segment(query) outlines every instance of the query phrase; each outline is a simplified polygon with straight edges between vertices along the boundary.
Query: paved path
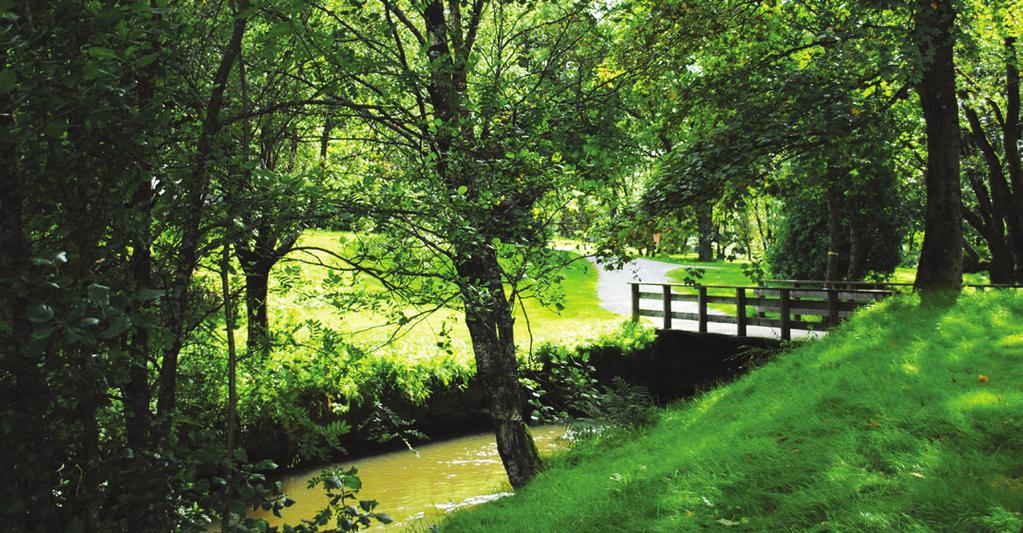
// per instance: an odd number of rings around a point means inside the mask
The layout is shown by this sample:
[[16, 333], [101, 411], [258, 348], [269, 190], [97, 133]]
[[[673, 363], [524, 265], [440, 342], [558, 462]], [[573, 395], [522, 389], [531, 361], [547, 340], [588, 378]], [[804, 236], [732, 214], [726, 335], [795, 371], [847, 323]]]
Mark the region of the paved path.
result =
[[[713, 269], [717, 267], [676, 264], [642, 258], [638, 258], [628, 263], [621, 270], [608, 270], [593, 257], [587, 258], [596, 266], [598, 273], [597, 291], [602, 308], [625, 317], [631, 317], [631, 292], [628, 283], [638, 281], [656, 283], [675, 282], [668, 276], [668, 272], [684, 267]], [[747, 326], [747, 336], [780, 338], [780, 329], [760, 326]], [[710, 322], [708, 326], [708, 332], [732, 335], [736, 335], [736, 328], [735, 324], [716, 323]], [[672, 310], [676, 312], [698, 313], [698, 304], [694, 302], [672, 302]], [[698, 331], [698, 322], [689, 320], [673, 319], [671, 329]], [[653, 309], [660, 310], [660, 303], [647, 300], [643, 300], [641, 304], [643, 309]], [[821, 334], [818, 332], [809, 332], [802, 330], [792, 330], [792, 337], [798, 337]], [[657, 317], [643, 317], [659, 327], [663, 324], [662, 318]], [[709, 314], [727, 314], [717, 310], [708, 309]]]

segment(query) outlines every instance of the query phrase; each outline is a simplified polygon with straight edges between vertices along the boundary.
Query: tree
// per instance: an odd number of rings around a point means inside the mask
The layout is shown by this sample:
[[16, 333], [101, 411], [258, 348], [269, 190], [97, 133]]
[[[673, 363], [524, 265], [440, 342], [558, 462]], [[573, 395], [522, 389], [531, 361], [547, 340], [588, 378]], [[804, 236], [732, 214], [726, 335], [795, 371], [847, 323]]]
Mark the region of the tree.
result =
[[[555, 3], [517, 4], [431, 1], [421, 5], [384, 0], [343, 8], [316, 4], [317, 22], [307, 22], [305, 40], [312, 43], [327, 65], [319, 72], [306, 71], [304, 78], [322, 95], [317, 101], [359, 120], [349, 131], [377, 150], [363, 161], [363, 176], [351, 188], [341, 210], [358, 214], [353, 226], [364, 230], [348, 257], [341, 257], [356, 271], [377, 277], [399, 302], [428, 309], [457, 305], [463, 310], [476, 361], [477, 377], [485, 389], [502, 460], [512, 485], [520, 488], [537, 472], [540, 460], [525, 424], [522, 390], [518, 382], [512, 309], [518, 299], [544, 291], [564, 260], [546, 247], [558, 211], [580, 191], [597, 186], [614, 160], [603, 148], [614, 146], [614, 81], [621, 76], [599, 70], [607, 48], [599, 7], [584, 3], [568, 6]], [[352, 47], [337, 48], [336, 42], [356, 43]]]
[[962, 282], [962, 251], [963, 247], [960, 175], [960, 139], [954, 57], [956, 6], [952, 0], [921, 0], [914, 3], [914, 27], [912, 36], [920, 55], [920, 77], [915, 85], [926, 124], [927, 152], [925, 233], [914, 287], [924, 293], [958, 291]]
[[[1023, 184], [1019, 153], [1020, 95], [1015, 38], [1007, 35], [991, 55], [997, 58], [995, 69], [987, 66], [983, 60], [975, 59], [971, 77], [966, 77], [970, 88], [963, 92], [960, 102], [967, 124], [963, 172], [973, 194], [973, 205], [964, 207], [963, 216], [984, 241], [990, 255], [989, 270], [991, 283], [1006, 283], [1023, 281], [1023, 220], [1020, 209]], [[1004, 98], [1004, 108], [997, 102]], [[993, 80], [1000, 73], [1001, 81]]]

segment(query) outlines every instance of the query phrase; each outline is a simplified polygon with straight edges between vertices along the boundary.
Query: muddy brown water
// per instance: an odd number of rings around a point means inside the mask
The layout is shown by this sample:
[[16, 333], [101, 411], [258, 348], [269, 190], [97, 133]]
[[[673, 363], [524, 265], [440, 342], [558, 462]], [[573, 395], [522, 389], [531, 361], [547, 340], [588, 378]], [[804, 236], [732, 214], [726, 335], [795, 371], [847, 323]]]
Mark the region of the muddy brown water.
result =
[[[417, 446], [414, 452], [406, 449], [341, 463], [343, 467], [356, 466], [363, 486], [357, 497], [361, 499], [375, 499], [380, 503], [376, 511], [390, 515], [395, 522], [388, 526], [376, 526], [376, 530], [399, 531], [410, 526], [418, 530], [427, 530], [447, 513], [463, 508], [494, 500], [510, 494], [510, 489], [497, 450], [493, 433], [480, 433]], [[287, 523], [295, 525], [302, 519], [311, 518], [327, 504], [322, 487], [308, 489], [308, 480], [318, 473], [319, 469], [292, 475], [283, 479], [284, 492], [297, 503], [283, 510], [280, 519], [267, 512], [258, 511], [252, 514], [266, 519], [272, 526]], [[549, 425], [530, 429], [542, 454], [548, 455], [567, 444], [565, 426]]]

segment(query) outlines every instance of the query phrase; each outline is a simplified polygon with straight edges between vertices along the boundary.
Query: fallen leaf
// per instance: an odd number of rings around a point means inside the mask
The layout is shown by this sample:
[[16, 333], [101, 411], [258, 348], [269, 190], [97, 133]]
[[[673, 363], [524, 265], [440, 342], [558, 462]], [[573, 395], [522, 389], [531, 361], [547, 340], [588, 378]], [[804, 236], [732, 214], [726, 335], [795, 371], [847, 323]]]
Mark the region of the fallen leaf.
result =
[[987, 375], [983, 375], [983, 374], [978, 377], [978, 381], [982, 383], [984, 383], [988, 382], [989, 379]]

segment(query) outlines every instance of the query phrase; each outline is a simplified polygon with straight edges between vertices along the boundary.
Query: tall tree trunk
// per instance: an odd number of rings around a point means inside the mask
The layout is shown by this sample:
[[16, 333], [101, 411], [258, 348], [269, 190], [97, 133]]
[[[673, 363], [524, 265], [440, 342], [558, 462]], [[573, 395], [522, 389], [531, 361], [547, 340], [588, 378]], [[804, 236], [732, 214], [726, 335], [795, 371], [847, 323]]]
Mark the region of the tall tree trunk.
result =
[[963, 243], [964, 247], [963, 251], [964, 255], [963, 263], [964, 272], [979, 272], [982, 268], [981, 259], [979, 254], [969, 242], [964, 239]]
[[[504, 294], [502, 271], [497, 259], [497, 251], [486, 244], [456, 251], [453, 257], [462, 289], [466, 318], [477, 366], [477, 378], [483, 386], [494, 423], [498, 450], [511, 484], [515, 487], [522, 487], [534, 476], [540, 465], [539, 454], [524, 421], [522, 390], [517, 378], [516, 358], [511, 304]], [[452, 2], [452, 23], [449, 28], [443, 1], [429, 0], [423, 10], [430, 77], [427, 89], [434, 117], [446, 126], [433, 139], [433, 148], [437, 155], [435, 169], [452, 191], [464, 186], [469, 197], [479, 194], [479, 183], [473, 179], [473, 173], [448, 170], [453, 142], [451, 129], [457, 126], [462, 142], [469, 142], [474, 136], [467, 120], [454, 123], [468, 112], [461, 104], [466, 82], [465, 69], [480, 18], [483, 2], [476, 2], [464, 39], [457, 2]], [[468, 238], [459, 231], [456, 246]], [[454, 50], [447, 43], [451, 38]]]
[[698, 243], [698, 260], [702, 262], [709, 262], [714, 260], [713, 239], [713, 206], [710, 204], [697, 207]]
[[955, 9], [952, 0], [917, 0], [916, 5], [914, 37], [922, 59], [922, 77], [916, 89], [920, 98], [926, 124], [927, 148], [925, 235], [914, 288], [925, 294], [960, 290], [962, 280], [962, 265], [963, 247], [960, 178], [960, 137], [953, 56]]
[[837, 183], [841, 173], [839, 169], [833, 167], [828, 169], [828, 182], [826, 192], [827, 210], [828, 246], [825, 277], [826, 281], [839, 281], [841, 277], [841, 251], [844, 246], [842, 224], [842, 193]]
[[[10, 377], [0, 380], [0, 397], [7, 401], [18, 400], [19, 404], [7, 413], [10, 417], [0, 429], [4, 449], [0, 456], [0, 470], [7, 476], [6, 483], [11, 487], [3, 494], [15, 494], [24, 506], [23, 511], [6, 517], [4, 526], [13, 531], [57, 531], [62, 529], [57, 519], [54, 491], [57, 486], [56, 474], [63, 459], [54, 453], [56, 445], [49, 442], [36, 442], [37, 436], [47, 434], [52, 401], [52, 395], [40, 366], [43, 358], [24, 352], [24, 343], [32, 335], [32, 324], [25, 318], [29, 300], [21, 294], [6, 294], [0, 300], [0, 342], [0, 373]], [[12, 126], [10, 113], [0, 113], [0, 230], [0, 280], [6, 284], [27, 276], [32, 252], [24, 225], [24, 180], [18, 173], [14, 135], [8, 135]], [[10, 98], [0, 94], [0, 109], [11, 109]], [[0, 50], [0, 63], [5, 55]]]
[[[149, 446], [150, 415], [150, 406], [151, 398], [148, 381], [148, 367], [150, 354], [148, 329], [144, 326], [136, 326], [132, 328], [128, 347], [130, 356], [129, 382], [124, 388], [126, 416], [126, 433], [128, 446], [137, 454], [147, 450]], [[152, 189], [148, 179], [141, 179], [132, 203], [141, 210], [137, 218], [140, 226], [135, 229], [140, 233], [133, 241], [133, 248], [130, 264], [130, 273], [132, 280], [132, 289], [137, 296], [142, 290], [153, 289], [151, 258], [150, 206]]]
[[1004, 119], [1003, 132], [1003, 144], [1005, 148], [1005, 159], [1013, 189], [1012, 201], [1020, 231], [1019, 245], [1017, 250], [1015, 280], [1023, 283], [1023, 168], [1021, 168], [1021, 160], [1019, 144], [1021, 130], [1020, 113], [1020, 75], [1014, 37], [1007, 37], [1004, 42], [1006, 54], [1006, 93], [1007, 111]]
[[855, 217], [849, 221], [848, 228], [848, 269], [846, 279], [854, 281], [862, 280], [865, 274], [864, 269], [865, 254], [863, 254], [863, 246], [861, 232], [858, 228], [856, 222]]
[[968, 105], [964, 105], [963, 110], [971, 127], [969, 131], [973, 146], [980, 150], [986, 165], [990, 192], [980, 177], [968, 169], [967, 176], [975, 193], [983, 222], [984, 230], [978, 229], [986, 239], [992, 257], [991, 266], [991, 282], [1005, 283], [1011, 280], [1013, 269], [1013, 256], [1017, 257], [1016, 262], [1023, 260], [1023, 226], [1014, 206], [1013, 193], [1006, 178], [1000, 159], [983, 128], [978, 114]]
[[[125, 426], [128, 447], [139, 457], [149, 448], [149, 436], [151, 420], [150, 406], [151, 398], [148, 381], [149, 375], [148, 369], [150, 353], [148, 328], [135, 324], [131, 330], [128, 344], [129, 360], [129, 379], [123, 390], [126, 416]], [[132, 291], [137, 296], [144, 290], [154, 290], [152, 275], [152, 206], [154, 195], [151, 175], [144, 171], [137, 179], [137, 185], [131, 202], [137, 212], [133, 214], [133, 227], [128, 229], [134, 233], [131, 243], [132, 251], [129, 266]], [[147, 113], [155, 92], [152, 71], [147, 71], [138, 81], [138, 105], [140, 113]], [[144, 170], [152, 172], [152, 165], [143, 164]], [[155, 39], [151, 39], [155, 50], [160, 46]]]
[[226, 496], [221, 526], [224, 533], [232, 531], [235, 492], [237, 483], [236, 474], [237, 466], [234, 453], [235, 445], [237, 420], [236, 416], [237, 406], [237, 388], [236, 384], [237, 354], [234, 333], [235, 325], [233, 299], [231, 294], [229, 277], [230, 267], [230, 244], [225, 244], [222, 251], [220, 276], [222, 288], [224, 313], [228, 350], [228, 396], [226, 410], [226, 441], [225, 446], [227, 470], [226, 477], [227, 481]]
[[176, 385], [178, 357], [185, 342], [187, 315], [189, 308], [189, 290], [198, 255], [198, 250], [202, 234], [201, 222], [209, 184], [207, 172], [209, 161], [214, 149], [214, 143], [222, 127], [220, 116], [231, 71], [241, 51], [242, 39], [246, 30], [248, 5], [247, 0], [238, 0], [233, 11], [235, 18], [231, 37], [223, 54], [214, 77], [210, 96], [204, 113], [202, 126], [189, 179], [182, 240], [170, 294], [167, 295], [170, 344], [164, 351], [159, 376], [159, 391], [157, 401], [157, 417], [165, 434], [170, 425], [170, 418], [176, 406]]
[[473, 347], [477, 369], [476, 378], [485, 392], [489, 409], [493, 420], [499, 454], [512, 486], [518, 488], [527, 484], [537, 472], [541, 462], [538, 451], [526, 425], [523, 415], [524, 400], [522, 389], [518, 379], [511, 304], [505, 295], [496, 253], [491, 247], [484, 251], [476, 250], [462, 255], [468, 258], [458, 264], [458, 273], [466, 283], [463, 293], [467, 325]]
[[270, 346], [268, 312], [267, 299], [270, 273], [273, 263], [263, 262], [257, 262], [253, 264], [243, 264], [243, 270], [245, 274], [245, 293], [247, 313], [247, 348], [250, 353], [258, 353], [264, 356], [268, 354]]

